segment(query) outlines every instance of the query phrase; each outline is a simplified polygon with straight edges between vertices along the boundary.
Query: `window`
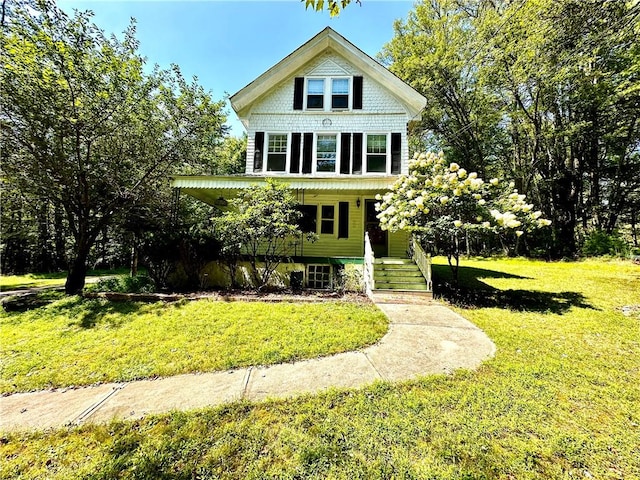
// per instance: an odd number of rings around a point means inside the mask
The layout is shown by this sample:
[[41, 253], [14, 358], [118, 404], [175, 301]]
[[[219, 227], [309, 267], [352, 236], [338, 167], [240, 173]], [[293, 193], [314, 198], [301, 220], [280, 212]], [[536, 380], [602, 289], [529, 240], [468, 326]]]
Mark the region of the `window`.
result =
[[287, 134], [269, 134], [268, 137], [267, 162], [267, 171], [286, 171], [287, 138]]
[[330, 288], [331, 284], [331, 265], [309, 265], [307, 275], [308, 282], [308, 287], [314, 289], [326, 289]]
[[331, 105], [331, 109], [349, 109], [349, 80], [346, 78], [332, 78]]
[[321, 234], [334, 234], [334, 227], [335, 209], [333, 205], [323, 205], [321, 208]]
[[336, 172], [337, 147], [337, 135], [318, 135], [317, 140], [317, 151], [316, 170], [319, 172]]
[[311, 79], [311, 78], [307, 80], [307, 108], [312, 109], [324, 109], [324, 79]]
[[302, 215], [298, 222], [298, 224], [302, 232], [307, 233], [317, 233], [317, 205], [299, 205], [298, 208]]
[[367, 172], [386, 172], [387, 150], [387, 139], [386, 135], [367, 135], [366, 168]]

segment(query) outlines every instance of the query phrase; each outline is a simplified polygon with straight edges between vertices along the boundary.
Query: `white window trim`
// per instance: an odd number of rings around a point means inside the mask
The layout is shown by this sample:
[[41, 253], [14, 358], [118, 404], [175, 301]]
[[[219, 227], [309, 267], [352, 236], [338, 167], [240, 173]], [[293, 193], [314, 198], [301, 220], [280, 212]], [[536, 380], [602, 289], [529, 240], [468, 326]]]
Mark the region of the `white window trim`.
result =
[[[341, 136], [340, 132], [332, 132], [334, 131], [326, 132], [315, 132], [313, 137], [312, 162], [312, 175], [335, 175], [339, 174], [340, 157]], [[335, 167], [333, 172], [321, 171], [319, 172], [317, 169], [317, 162], [318, 136], [332, 136], [336, 135], [336, 158]]]
[[308, 264], [305, 269], [306, 283], [307, 288], [312, 288], [309, 284], [309, 267], [328, 267], [329, 271], [328, 286], [323, 289], [314, 288], [318, 290], [330, 290], [333, 286], [333, 266], [329, 264], [330, 265], [324, 264]]
[[[317, 230], [316, 234], [324, 238], [331, 238], [338, 239], [338, 221], [339, 209], [337, 204], [333, 203], [317, 203]], [[326, 233], [322, 233], [322, 207], [326, 207], [324, 206], [329, 206], [333, 207], [334, 216], [332, 220], [333, 220], [333, 233], [330, 234]]]
[[[362, 164], [363, 174], [386, 176], [391, 176], [391, 136], [390, 132], [380, 132], [372, 131], [363, 133]], [[386, 157], [385, 168], [385, 172], [369, 172], [367, 168], [367, 141], [369, 135], [384, 135], [386, 138], [386, 151], [385, 155]]]
[[[304, 77], [303, 106], [303, 110], [310, 112], [347, 112], [353, 110], [353, 76], [343, 75], [331, 75], [327, 76], [308, 76]], [[332, 92], [332, 79], [347, 79], [348, 83], [348, 104], [346, 108], [331, 108]], [[308, 94], [308, 79], [324, 79], [323, 108], [307, 108]]]
[[[262, 146], [263, 156], [263, 160], [262, 173], [269, 174], [288, 174], [290, 169], [291, 153], [291, 146], [292, 136], [290, 132], [266, 131], [264, 137], [264, 145]], [[285, 163], [285, 169], [282, 171], [272, 171], [268, 170], [269, 141], [269, 137], [273, 135], [286, 135], [287, 139], [287, 145]]]

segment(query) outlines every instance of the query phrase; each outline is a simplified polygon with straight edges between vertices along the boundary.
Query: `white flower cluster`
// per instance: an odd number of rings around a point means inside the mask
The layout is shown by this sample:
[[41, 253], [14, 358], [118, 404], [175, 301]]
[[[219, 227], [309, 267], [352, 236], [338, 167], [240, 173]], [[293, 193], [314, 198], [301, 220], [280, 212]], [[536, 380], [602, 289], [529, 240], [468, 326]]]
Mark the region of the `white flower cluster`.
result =
[[[442, 152], [435, 154], [430, 152], [415, 155], [409, 164], [410, 174], [399, 178], [385, 195], [375, 196], [378, 201], [377, 207], [382, 227], [393, 231], [401, 229], [423, 229], [446, 228], [443, 224], [455, 229], [511, 230], [519, 237], [524, 231], [549, 225], [550, 221], [542, 218], [542, 212], [533, 211], [533, 205], [526, 202], [526, 196], [515, 191], [515, 184], [511, 181], [507, 187], [496, 177], [485, 183], [476, 172], [469, 172], [456, 163], [447, 163]], [[452, 219], [444, 222], [439, 219]]]

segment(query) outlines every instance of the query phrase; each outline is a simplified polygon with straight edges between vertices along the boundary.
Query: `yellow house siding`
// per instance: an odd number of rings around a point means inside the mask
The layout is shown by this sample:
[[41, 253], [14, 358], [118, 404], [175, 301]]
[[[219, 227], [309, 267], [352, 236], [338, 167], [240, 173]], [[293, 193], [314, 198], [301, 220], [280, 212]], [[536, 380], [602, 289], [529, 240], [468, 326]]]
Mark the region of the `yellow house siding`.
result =
[[[363, 253], [363, 221], [362, 216], [363, 204], [362, 197], [356, 194], [346, 194], [339, 192], [297, 191], [297, 200], [303, 205], [314, 205], [318, 206], [317, 229], [318, 240], [313, 243], [303, 241], [298, 254], [302, 256], [335, 257], [361, 257]], [[322, 206], [334, 206], [334, 234], [320, 234]], [[348, 238], [338, 238], [339, 216], [339, 202], [349, 202]], [[360, 197], [361, 207], [357, 208], [357, 201]]]
[[[374, 198], [371, 192], [351, 193], [342, 192], [310, 191], [297, 191], [297, 200], [304, 205], [318, 205], [317, 228], [318, 240], [312, 244], [304, 239], [296, 249], [296, 255], [303, 256], [332, 257], [363, 257], [364, 250], [365, 200]], [[395, 233], [389, 233], [389, 256], [405, 257], [408, 243], [408, 235], [405, 231]], [[334, 206], [334, 234], [320, 234], [321, 216], [321, 208], [324, 204]], [[349, 224], [348, 238], [338, 238], [339, 212], [339, 202], [349, 202]], [[356, 206], [360, 199], [360, 207]]]

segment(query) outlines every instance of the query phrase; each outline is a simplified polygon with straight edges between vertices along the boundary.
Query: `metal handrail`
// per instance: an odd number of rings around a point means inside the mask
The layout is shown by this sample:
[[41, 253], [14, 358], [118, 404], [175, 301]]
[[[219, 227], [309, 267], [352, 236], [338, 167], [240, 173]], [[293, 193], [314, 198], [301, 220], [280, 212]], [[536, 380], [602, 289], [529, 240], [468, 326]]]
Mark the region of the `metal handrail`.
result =
[[375, 258], [373, 250], [370, 241], [369, 237], [368, 232], [365, 232], [364, 241], [364, 281], [365, 291], [368, 296], [371, 296], [373, 291], [375, 287], [374, 280], [374, 264]]
[[426, 253], [414, 235], [412, 235], [410, 242], [410, 247], [411, 257], [418, 266], [427, 284], [428, 291], [432, 291], [432, 281], [431, 256]]

